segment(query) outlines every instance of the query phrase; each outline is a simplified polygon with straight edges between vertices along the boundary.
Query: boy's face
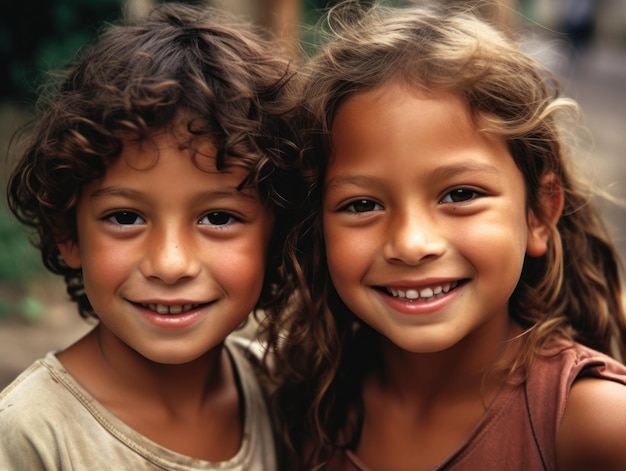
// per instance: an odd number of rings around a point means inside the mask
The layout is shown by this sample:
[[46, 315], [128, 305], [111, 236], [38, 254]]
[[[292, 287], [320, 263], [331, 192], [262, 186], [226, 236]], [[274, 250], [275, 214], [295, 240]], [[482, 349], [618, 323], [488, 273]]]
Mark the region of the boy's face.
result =
[[91, 183], [83, 189], [77, 211], [78, 244], [63, 244], [59, 247], [67, 263], [74, 268], [82, 267], [86, 293], [101, 322], [101, 327], [146, 358], [159, 363], [178, 364], [194, 360], [217, 345], [244, 320], [256, 304], [262, 287], [268, 246], [273, 224], [272, 214], [261, 203], [253, 191], [236, 189], [247, 173], [237, 166], [218, 173], [214, 165], [215, 149], [209, 140], [194, 144], [202, 153], [193, 162], [189, 149], [181, 148], [173, 133], [166, 132], [141, 145], [127, 142], [121, 157], [110, 166], [102, 179]]
[[545, 253], [549, 232], [527, 208], [524, 179], [503, 141], [477, 131], [465, 102], [450, 94], [424, 96], [402, 85], [388, 84], [379, 89], [353, 96], [342, 105], [336, 116], [332, 132], [333, 151], [325, 177], [323, 223], [329, 271], [338, 293], [353, 312], [405, 351], [431, 353], [446, 350], [460, 343], [489, 348], [506, 333], [509, 299], [518, 282], [526, 254], [537, 257]]

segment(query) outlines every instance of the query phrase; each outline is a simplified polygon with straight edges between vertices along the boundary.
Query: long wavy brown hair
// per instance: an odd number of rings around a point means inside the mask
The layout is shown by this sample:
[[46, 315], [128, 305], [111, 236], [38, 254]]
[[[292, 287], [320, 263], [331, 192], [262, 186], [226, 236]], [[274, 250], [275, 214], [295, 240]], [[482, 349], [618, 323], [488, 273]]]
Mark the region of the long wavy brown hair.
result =
[[[521, 49], [512, 39], [470, 13], [418, 8], [359, 7], [357, 2], [344, 2], [342, 7], [330, 11], [326, 24], [330, 39], [302, 70], [302, 98], [299, 123], [305, 148], [302, 165], [308, 188], [298, 223], [288, 240], [286, 252], [290, 260], [290, 271], [302, 286], [294, 309], [274, 324], [273, 343], [277, 356], [280, 385], [274, 397], [292, 459], [306, 470], [322, 465], [336, 447], [349, 446], [358, 440], [362, 413], [360, 406], [360, 384], [365, 373], [379, 362], [379, 334], [361, 324], [339, 298], [332, 285], [326, 264], [321, 222], [323, 176], [331, 147], [330, 131], [337, 111], [347, 98], [393, 81], [423, 90], [452, 92], [465, 99], [478, 129], [506, 139], [511, 154], [525, 179], [528, 207], [552, 229], [547, 253], [539, 258], [527, 258], [517, 287], [510, 301], [509, 314], [525, 331], [521, 356], [511, 368], [526, 369], [539, 346], [552, 335], [572, 339], [617, 358], [625, 358], [626, 330], [618, 256], [593, 202], [591, 187], [574, 176], [560, 123], [577, 115], [577, 103], [562, 97], [556, 79]], [[546, 190], [541, 184], [542, 177], [549, 174], [557, 176], [564, 196], [564, 211], [555, 225], [545, 210]]]
[[62, 260], [56, 243], [76, 240], [76, 206], [84, 185], [103, 176], [108, 166], [121, 154], [124, 142], [150, 139], [154, 133], [182, 125], [190, 137], [189, 146], [196, 139], [210, 139], [217, 148], [216, 167], [220, 170], [229, 166], [242, 166], [250, 172], [240, 186], [256, 188], [262, 202], [274, 212], [276, 223], [270, 248], [264, 288], [258, 307], [279, 309], [286, 300], [285, 291], [278, 288], [285, 279], [280, 268], [282, 249], [292, 213], [290, 206], [299, 190], [295, 169], [296, 157], [289, 113], [290, 79], [293, 73], [289, 57], [281, 52], [277, 44], [247, 23], [214, 9], [171, 3], [155, 8], [146, 18], [106, 26], [90, 46], [42, 92], [35, 120], [19, 132], [15, 144], [27, 140], [27, 146], [10, 177], [7, 192], [9, 206], [20, 221], [36, 230], [35, 244], [41, 251], [44, 264], [50, 270], [65, 277], [69, 294], [84, 318], [95, 315], [84, 292], [80, 270], [71, 269]]

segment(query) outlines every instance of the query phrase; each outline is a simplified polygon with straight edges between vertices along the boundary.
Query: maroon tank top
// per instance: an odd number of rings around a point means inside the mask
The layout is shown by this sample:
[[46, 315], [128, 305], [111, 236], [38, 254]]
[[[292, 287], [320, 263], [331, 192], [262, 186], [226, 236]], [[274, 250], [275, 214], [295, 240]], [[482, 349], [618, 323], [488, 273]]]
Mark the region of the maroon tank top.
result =
[[[508, 385], [502, 388], [464, 444], [445, 460], [430, 470], [484, 471], [521, 470], [525, 471], [556, 470], [556, 457], [555, 453], [557, 430], [562, 417], [570, 388], [576, 379], [584, 377], [600, 378], [626, 384], [626, 366], [605, 355], [576, 343], [555, 340], [538, 355], [532, 364], [526, 381], [519, 386]], [[372, 471], [353, 452], [336, 454], [330, 467], [334, 470], [357, 471]]]

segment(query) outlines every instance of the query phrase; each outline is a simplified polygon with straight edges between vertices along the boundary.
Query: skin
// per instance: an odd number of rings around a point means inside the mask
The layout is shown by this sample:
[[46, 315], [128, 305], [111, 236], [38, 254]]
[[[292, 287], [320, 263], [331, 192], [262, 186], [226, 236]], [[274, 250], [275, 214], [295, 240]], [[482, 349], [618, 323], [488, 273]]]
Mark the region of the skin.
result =
[[578, 380], [571, 389], [557, 436], [557, 461], [559, 470], [582, 471], [593, 469], [600, 469], [608, 471], [619, 471], [626, 468], [626, 449], [623, 441], [626, 434], [626, 386], [615, 382], [589, 378]]
[[223, 341], [251, 312], [260, 294], [272, 224], [272, 215], [260, 202], [253, 191], [236, 189], [247, 173], [236, 167], [217, 172], [214, 165], [215, 148], [209, 140], [193, 143], [200, 152], [193, 163], [189, 149], [180, 145], [180, 135], [165, 131], [140, 144], [127, 142], [121, 157], [108, 167], [104, 178], [84, 186], [77, 209], [78, 241], [60, 244], [59, 249], [70, 267], [82, 268], [86, 292], [100, 321], [94, 332], [57, 356], [71, 373], [100, 401], [127, 424], [158, 443], [180, 453], [206, 460], [221, 461], [234, 456], [239, 449], [243, 424], [235, 378]]
[[[352, 312], [383, 335], [383, 367], [366, 379], [363, 392], [366, 414], [357, 454], [371, 469], [404, 470], [428, 469], [450, 455], [468, 436], [503, 383], [501, 376], [484, 374], [496, 361], [510, 359], [519, 345], [513, 338], [520, 330], [509, 321], [508, 300], [517, 285], [525, 257], [541, 255], [546, 252], [550, 231], [527, 207], [524, 180], [503, 141], [475, 130], [467, 105], [458, 97], [447, 93], [427, 94], [393, 82], [351, 97], [337, 110], [332, 130], [332, 152], [326, 173], [323, 206], [323, 227], [330, 275], [339, 294]], [[559, 200], [552, 204], [556, 218], [560, 210]]]

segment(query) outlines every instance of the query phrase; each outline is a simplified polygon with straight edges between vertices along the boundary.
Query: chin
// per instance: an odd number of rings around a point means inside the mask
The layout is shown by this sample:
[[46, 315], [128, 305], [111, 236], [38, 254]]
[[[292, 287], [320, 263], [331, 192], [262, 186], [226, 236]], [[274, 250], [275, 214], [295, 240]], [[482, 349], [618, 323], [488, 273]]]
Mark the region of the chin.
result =
[[453, 338], [437, 338], [429, 334], [418, 334], [414, 333], [410, 338], [404, 338], [388, 339], [396, 347], [409, 353], [422, 354], [433, 354], [445, 351], [453, 347], [459, 343], [459, 339]]
[[165, 365], [182, 365], [187, 364], [199, 359], [207, 352], [206, 350], [200, 351], [191, 351], [188, 349], [160, 349], [159, 351], [145, 352], [138, 352], [148, 360], [155, 363]]

